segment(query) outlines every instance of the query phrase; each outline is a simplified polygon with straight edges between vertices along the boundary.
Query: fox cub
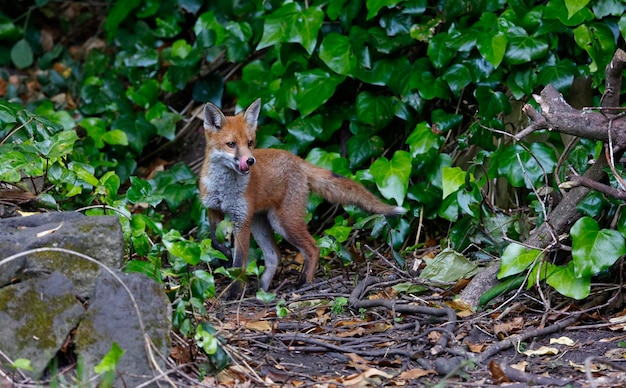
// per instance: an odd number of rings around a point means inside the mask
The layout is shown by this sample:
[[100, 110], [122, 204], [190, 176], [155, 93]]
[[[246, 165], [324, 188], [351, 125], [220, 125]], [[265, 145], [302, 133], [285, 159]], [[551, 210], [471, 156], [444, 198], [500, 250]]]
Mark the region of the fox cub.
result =
[[[225, 116], [219, 108], [210, 102], [204, 106], [204, 125], [206, 140], [206, 152], [199, 183], [202, 202], [208, 209], [212, 241], [216, 242], [215, 233], [216, 227], [226, 214], [230, 217], [233, 227], [234, 244], [233, 266], [245, 268], [251, 233], [264, 254], [265, 270], [260, 279], [260, 286], [267, 291], [278, 268], [279, 252], [275, 242], [273, 232], [277, 232], [300, 251], [304, 258], [304, 265], [297, 284], [313, 281], [319, 258], [319, 250], [304, 221], [308, 199], [311, 191], [334, 203], [356, 205], [369, 212], [387, 215], [401, 215], [406, 209], [385, 204], [357, 182], [316, 166], [284, 150], [274, 149], [254, 149], [257, 125], [261, 102], [258, 98], [245, 111], [234, 116]], [[215, 247], [230, 257], [225, 246], [216, 243]]]

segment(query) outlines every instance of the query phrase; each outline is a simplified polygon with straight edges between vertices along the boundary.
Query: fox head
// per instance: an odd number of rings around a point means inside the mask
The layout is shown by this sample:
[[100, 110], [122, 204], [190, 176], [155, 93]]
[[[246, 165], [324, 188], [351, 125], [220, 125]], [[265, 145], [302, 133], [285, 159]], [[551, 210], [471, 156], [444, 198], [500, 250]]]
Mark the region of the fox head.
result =
[[249, 174], [250, 168], [256, 161], [253, 155], [253, 151], [256, 137], [257, 122], [260, 110], [261, 99], [256, 99], [245, 111], [233, 116], [225, 116], [219, 108], [210, 102], [205, 105], [204, 110], [204, 126], [207, 145], [207, 156], [211, 158], [215, 161], [220, 162], [240, 174]]

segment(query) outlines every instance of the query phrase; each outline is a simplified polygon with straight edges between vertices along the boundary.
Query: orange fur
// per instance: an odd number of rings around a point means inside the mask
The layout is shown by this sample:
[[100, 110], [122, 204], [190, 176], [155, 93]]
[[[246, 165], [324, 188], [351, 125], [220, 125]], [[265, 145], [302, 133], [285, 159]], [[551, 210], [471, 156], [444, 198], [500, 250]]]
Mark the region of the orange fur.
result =
[[[355, 181], [336, 175], [330, 171], [316, 166], [284, 150], [272, 149], [254, 149], [257, 120], [260, 109], [260, 100], [256, 100], [243, 112], [235, 116], [226, 117], [215, 105], [208, 103], [204, 108], [205, 119], [206, 153], [200, 179], [200, 192], [203, 203], [208, 208], [212, 239], [215, 243], [215, 228], [227, 213], [233, 224], [234, 243], [233, 266], [245, 268], [251, 233], [263, 252], [266, 268], [261, 278], [261, 287], [267, 291], [277, 269], [280, 255], [273, 238], [273, 231], [279, 232], [290, 243], [300, 250], [304, 257], [304, 267], [299, 279], [299, 284], [313, 281], [319, 258], [319, 250], [304, 221], [309, 194], [312, 191], [335, 203], [356, 205], [370, 212], [391, 215], [403, 214], [405, 209], [385, 204]], [[228, 255], [226, 248], [217, 243], [216, 247]]]

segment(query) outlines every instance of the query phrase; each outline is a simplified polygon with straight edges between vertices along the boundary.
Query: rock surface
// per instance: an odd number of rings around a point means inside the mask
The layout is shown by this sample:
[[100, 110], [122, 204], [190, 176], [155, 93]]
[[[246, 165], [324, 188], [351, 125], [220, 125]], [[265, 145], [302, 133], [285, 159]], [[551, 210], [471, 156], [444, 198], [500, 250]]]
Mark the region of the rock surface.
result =
[[[95, 289], [95, 293], [85, 317], [78, 328], [75, 339], [77, 353], [82, 356], [86, 370], [92, 370], [110, 350], [113, 342], [125, 351], [116, 370], [120, 386], [131, 387], [145, 382], [166, 369], [165, 361], [157, 354], [168, 355], [170, 341], [169, 332], [171, 313], [169, 301], [156, 282], [147, 283], [144, 274], [116, 274], [118, 278], [106, 273], [99, 276]], [[151, 345], [144, 340], [144, 333], [148, 336]], [[152, 347], [152, 358], [147, 351], [148, 346]]]
[[[67, 212], [41, 214], [27, 217], [0, 219], [0, 352], [12, 361], [20, 358], [30, 360], [32, 371], [22, 371], [36, 380], [45, 375], [53, 359], [61, 352], [68, 357], [67, 341], [72, 341], [77, 357], [82, 358], [83, 379], [95, 377], [94, 368], [110, 350], [113, 341], [126, 351], [117, 366], [114, 387], [137, 386], [161, 374], [158, 370], [165, 370], [164, 357], [168, 356], [170, 347], [171, 309], [169, 301], [158, 283], [141, 274], [125, 274], [120, 271], [124, 260], [124, 239], [117, 217], [87, 217], [80, 214]], [[54, 251], [29, 253], [19, 257], [15, 255], [34, 248], [63, 248], [80, 254]], [[0, 357], [0, 368], [8, 372], [12, 369], [4, 358]], [[152, 344], [149, 353], [146, 341]]]
[[[119, 221], [116, 216], [87, 217], [77, 212], [60, 212], [56, 213], [44, 213], [26, 217], [16, 217], [0, 220], [0, 251], [3, 259], [24, 251], [40, 248], [62, 248], [81, 253], [94, 259], [110, 268], [121, 268], [124, 256], [124, 241]], [[0, 287], [42, 273], [49, 273], [55, 270], [60, 272], [72, 280], [78, 295], [88, 298], [93, 290], [95, 280], [101, 268], [96, 264], [71, 254], [55, 251], [28, 254], [0, 265]]]
[[46, 368], [51, 358], [54, 357], [65, 341], [68, 333], [77, 325], [81, 318], [85, 314], [85, 310], [73, 295], [73, 284], [58, 271], [40, 278], [29, 280], [2, 288], [0, 290], [0, 335], [2, 341], [0, 348], [4, 354], [12, 360], [22, 358], [30, 360], [33, 371], [24, 372], [36, 379], [40, 377]]

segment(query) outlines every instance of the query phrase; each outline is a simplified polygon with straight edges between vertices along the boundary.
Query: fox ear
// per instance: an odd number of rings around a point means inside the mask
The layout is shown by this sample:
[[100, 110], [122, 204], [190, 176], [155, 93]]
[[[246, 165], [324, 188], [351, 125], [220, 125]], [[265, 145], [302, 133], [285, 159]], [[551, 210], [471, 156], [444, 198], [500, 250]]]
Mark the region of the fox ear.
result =
[[260, 112], [261, 100], [262, 99], [258, 98], [247, 108], [244, 114], [244, 118], [249, 127], [256, 130], [258, 118]]
[[217, 131], [221, 130], [226, 122], [226, 118], [220, 109], [212, 103], [208, 102], [204, 108], [204, 128], [208, 130]]

